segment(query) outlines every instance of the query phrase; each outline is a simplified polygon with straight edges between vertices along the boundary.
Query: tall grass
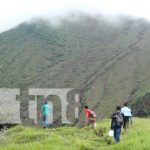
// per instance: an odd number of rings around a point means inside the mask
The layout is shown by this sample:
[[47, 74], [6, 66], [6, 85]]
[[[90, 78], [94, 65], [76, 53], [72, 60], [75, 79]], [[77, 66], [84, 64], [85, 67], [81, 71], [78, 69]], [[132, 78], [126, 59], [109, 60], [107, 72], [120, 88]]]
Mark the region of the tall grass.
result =
[[14, 127], [4, 132], [0, 137], [0, 150], [55, 150], [149, 150], [150, 148], [149, 139], [150, 141], [150, 119], [143, 119], [135, 118], [132, 126], [130, 126], [129, 132], [125, 134], [122, 130], [121, 141], [118, 145], [114, 143], [112, 138], [107, 135], [110, 125], [110, 120], [102, 120], [104, 121], [98, 123], [97, 129], [99, 130], [101, 134], [97, 136], [92, 129], [87, 129], [83, 128], [81, 129], [74, 127], [64, 127], [47, 129], [35, 128], [31, 128], [27, 127], [19, 126]]

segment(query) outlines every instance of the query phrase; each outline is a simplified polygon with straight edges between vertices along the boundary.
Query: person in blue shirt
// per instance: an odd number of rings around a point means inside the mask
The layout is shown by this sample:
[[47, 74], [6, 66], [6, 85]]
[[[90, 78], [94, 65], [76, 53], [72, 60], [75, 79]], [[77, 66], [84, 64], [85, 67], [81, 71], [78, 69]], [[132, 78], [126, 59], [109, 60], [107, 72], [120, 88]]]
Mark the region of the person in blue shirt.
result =
[[50, 114], [51, 110], [51, 108], [47, 101], [45, 101], [44, 104], [41, 109], [41, 113], [40, 116], [42, 116], [43, 126], [43, 128], [48, 128], [48, 123], [49, 125], [48, 120], [48, 118]]

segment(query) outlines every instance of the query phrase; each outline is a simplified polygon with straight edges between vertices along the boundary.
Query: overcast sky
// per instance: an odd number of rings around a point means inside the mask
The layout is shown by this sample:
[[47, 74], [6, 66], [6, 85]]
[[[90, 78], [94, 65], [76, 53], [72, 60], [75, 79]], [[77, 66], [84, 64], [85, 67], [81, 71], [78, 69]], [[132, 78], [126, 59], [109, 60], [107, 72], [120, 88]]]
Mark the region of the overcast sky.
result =
[[150, 20], [150, 1], [148, 0], [0, 0], [0, 32], [2, 32], [11, 28], [21, 23], [22, 22], [27, 21], [33, 18], [41, 17], [48, 18], [53, 18], [59, 16], [65, 16], [70, 12], [77, 11], [81, 11], [86, 13], [95, 14], [99, 14], [99, 13], [115, 15], [118, 14], [125, 14], [133, 16], [142, 17], [143, 17]]

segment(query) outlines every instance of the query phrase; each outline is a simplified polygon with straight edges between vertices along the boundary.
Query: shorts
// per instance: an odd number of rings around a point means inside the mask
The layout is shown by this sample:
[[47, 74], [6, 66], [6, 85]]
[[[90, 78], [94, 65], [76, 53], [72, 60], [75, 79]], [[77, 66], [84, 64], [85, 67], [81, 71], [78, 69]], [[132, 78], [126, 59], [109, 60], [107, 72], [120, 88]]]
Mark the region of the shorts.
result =
[[124, 116], [124, 118], [125, 122], [129, 122], [130, 118], [130, 116]]
[[126, 127], [128, 122], [129, 122], [130, 118], [130, 116], [124, 116], [124, 127]]
[[87, 125], [93, 124], [96, 123], [96, 118], [87, 118]]

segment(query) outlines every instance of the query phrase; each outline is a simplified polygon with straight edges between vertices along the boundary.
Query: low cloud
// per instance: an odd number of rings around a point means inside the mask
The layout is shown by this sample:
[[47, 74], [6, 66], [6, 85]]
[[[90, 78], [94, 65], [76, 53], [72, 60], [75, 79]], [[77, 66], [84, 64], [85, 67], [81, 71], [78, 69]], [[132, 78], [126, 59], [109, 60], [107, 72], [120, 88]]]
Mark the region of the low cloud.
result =
[[150, 2], [147, 0], [121, 0], [123, 1], [117, 0], [111, 0], [113, 1], [107, 0], [55, 0], [4, 0], [6, 1], [0, 0], [1, 3], [0, 8], [0, 32], [6, 31], [7, 30], [23, 22], [28, 21], [34, 18], [48, 18], [54, 20], [59, 18], [68, 16], [71, 12], [77, 12], [86, 13], [91, 15], [95, 15], [100, 14], [104, 15], [110, 20], [114, 20], [117, 18], [113, 16], [125, 15], [128, 15], [137, 17], [141, 17], [145, 18], [149, 20], [150, 18], [150, 11], [149, 6]]

